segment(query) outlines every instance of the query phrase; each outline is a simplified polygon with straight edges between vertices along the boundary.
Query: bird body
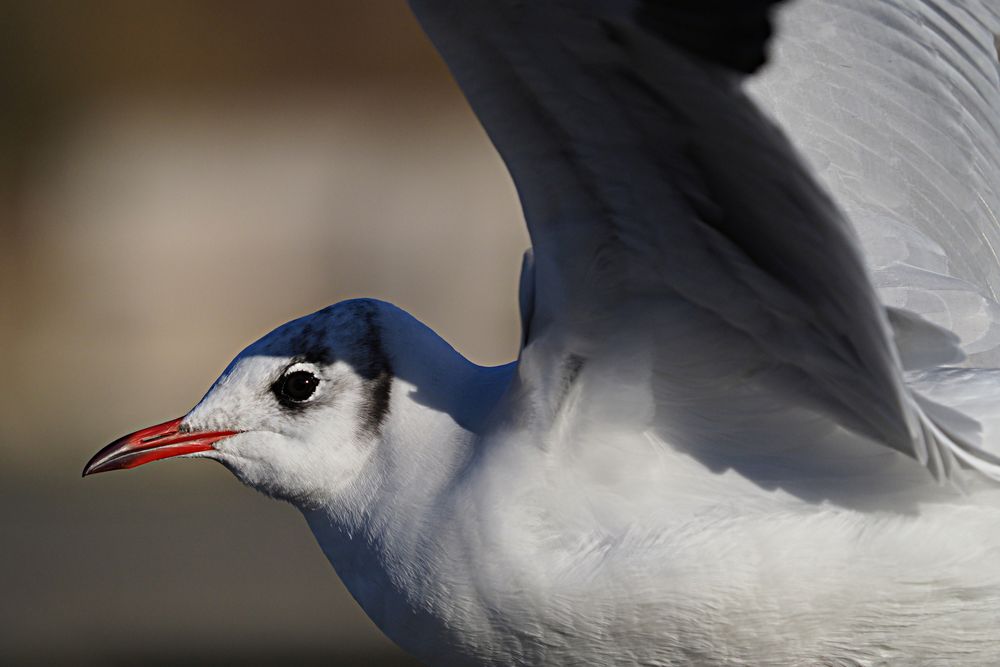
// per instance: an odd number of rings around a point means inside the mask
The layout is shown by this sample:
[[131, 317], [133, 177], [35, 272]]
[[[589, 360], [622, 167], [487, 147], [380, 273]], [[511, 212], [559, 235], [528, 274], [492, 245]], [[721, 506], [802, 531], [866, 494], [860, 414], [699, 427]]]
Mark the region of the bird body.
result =
[[[910, 58], [878, 93], [888, 109], [904, 98], [919, 101], [902, 116], [948, 166], [891, 133], [874, 133], [865, 149], [864, 89], [842, 99], [810, 78], [765, 80], [760, 89], [798, 127], [794, 136], [850, 216], [853, 227], [780, 129], [743, 91], [742, 78], [762, 62], [772, 2], [487, 1], [413, 0], [414, 10], [451, 68], [512, 173], [532, 238], [520, 281], [522, 344], [517, 361], [494, 368], [477, 367], [404, 310], [378, 300], [345, 301], [284, 325], [242, 351], [188, 415], [116, 440], [90, 460], [85, 475], [178, 455], [217, 459], [249, 486], [298, 506], [336, 571], [368, 615], [401, 647], [434, 665], [761, 665], [1000, 664], [1000, 411], [995, 407], [1000, 371], [968, 364], [961, 346], [985, 364], [1000, 350], [999, 261], [985, 250], [1000, 227], [994, 211], [1000, 179], [1000, 125], [983, 110], [1000, 109], [1000, 65], [989, 42], [1000, 27], [1000, 9], [948, 0], [807, 0], [792, 44], [858, 44], [846, 65], [892, 73], [892, 60], [869, 58], [868, 43]], [[957, 75], [948, 91], [935, 88], [934, 65]], [[905, 192], [928, 182], [938, 194]], [[883, 174], [888, 154], [899, 178]]]
[[[935, 483], [920, 464], [818, 419], [799, 427], [829, 439], [827, 456], [855, 459], [839, 468], [816, 464], [818, 437], [803, 437], [802, 467], [780, 471], [765, 485], [735, 470], [718, 471], [640, 427], [635, 413], [622, 413], [619, 423], [602, 416], [600, 432], [573, 433], [582, 413], [615, 401], [633, 407], [651, 394], [648, 382], [608, 384], [606, 374], [580, 371], [559, 414], [544, 422], [525, 407], [513, 364], [490, 369], [472, 366], [416, 321], [389, 304], [365, 301], [389, 333], [383, 342], [393, 364], [421, 360], [393, 380], [392, 404], [382, 428], [379, 453], [363, 475], [366, 493], [349, 495], [352, 505], [300, 506], [321, 547], [356, 600], [391, 639], [430, 664], [895, 664], [988, 664], [1000, 657], [996, 634], [1000, 572], [1000, 492], [982, 483], [960, 495]], [[622, 377], [642, 376], [624, 367]]]

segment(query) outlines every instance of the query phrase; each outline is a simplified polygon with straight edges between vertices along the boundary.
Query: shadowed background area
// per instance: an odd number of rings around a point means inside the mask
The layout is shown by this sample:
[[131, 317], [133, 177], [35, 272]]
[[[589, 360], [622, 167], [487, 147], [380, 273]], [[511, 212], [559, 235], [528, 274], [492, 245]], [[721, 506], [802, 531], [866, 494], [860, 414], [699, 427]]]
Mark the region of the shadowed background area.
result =
[[209, 462], [176, 461], [80, 480], [81, 466], [97, 449], [123, 433], [185, 413], [242, 347], [283, 322], [348, 297], [372, 296], [392, 301], [418, 316], [479, 364], [501, 363], [515, 356], [517, 340], [516, 284], [521, 251], [528, 245], [510, 179], [404, 2], [58, 1], [3, 0], [0, 4], [0, 315], [4, 378], [0, 392], [0, 514], [4, 531], [0, 560], [0, 664], [412, 664], [377, 631], [346, 593], [296, 511], [243, 488], [224, 469]]

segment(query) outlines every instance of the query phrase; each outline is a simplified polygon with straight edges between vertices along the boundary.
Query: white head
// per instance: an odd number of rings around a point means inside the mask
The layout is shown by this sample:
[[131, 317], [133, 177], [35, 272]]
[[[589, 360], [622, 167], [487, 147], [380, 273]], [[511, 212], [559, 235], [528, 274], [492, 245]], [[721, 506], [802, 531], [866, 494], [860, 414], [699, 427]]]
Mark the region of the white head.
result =
[[383, 319], [402, 312], [388, 304], [371, 300], [353, 300], [340, 303], [285, 324], [249, 346], [234, 359], [195, 408], [184, 417], [125, 436], [104, 448], [86, 466], [83, 475], [136, 466], [151, 461], [175, 456], [206, 457], [222, 462], [243, 482], [267, 494], [306, 507], [322, 505], [343, 492], [357, 495], [376, 482], [369, 462], [375, 454], [384, 422], [389, 412], [393, 380], [392, 362], [384, 346]]

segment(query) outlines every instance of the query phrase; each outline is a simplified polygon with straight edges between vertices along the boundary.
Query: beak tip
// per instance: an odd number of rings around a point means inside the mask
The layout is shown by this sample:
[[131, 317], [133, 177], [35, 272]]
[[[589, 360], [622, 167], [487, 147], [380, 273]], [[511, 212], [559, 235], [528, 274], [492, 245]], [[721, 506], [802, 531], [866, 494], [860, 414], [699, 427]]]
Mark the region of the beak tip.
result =
[[85, 465], [82, 470], [81, 475], [81, 479], [91, 475], [102, 471], [96, 456], [90, 459]]

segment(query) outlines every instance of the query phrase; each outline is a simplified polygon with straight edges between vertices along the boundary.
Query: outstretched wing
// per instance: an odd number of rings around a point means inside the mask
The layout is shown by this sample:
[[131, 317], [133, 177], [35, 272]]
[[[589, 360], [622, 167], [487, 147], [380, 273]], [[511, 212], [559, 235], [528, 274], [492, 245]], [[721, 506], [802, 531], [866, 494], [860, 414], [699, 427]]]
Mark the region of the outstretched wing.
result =
[[871, 2], [867, 0], [803, 0], [789, 5], [779, 17], [781, 26], [771, 65], [750, 83], [751, 93], [776, 117], [857, 230], [878, 294], [886, 304], [911, 310], [959, 334], [973, 364], [1000, 366], [1000, 257], [1000, 56], [997, 42], [1000, 31], [1000, 3], [993, 0], [910, 0], [906, 2]]
[[756, 409], [762, 392], [831, 416], [839, 423], [925, 462], [937, 477], [948, 476], [957, 459], [1000, 477], [997, 461], [951, 437], [929, 417], [906, 388], [883, 308], [877, 299], [850, 226], [807, 171], [783, 135], [741, 91], [741, 75], [759, 65], [765, 52], [770, 2], [561, 0], [412, 0], [415, 12], [455, 75], [510, 170], [521, 200], [534, 248], [530, 326], [519, 370], [524, 392], [535, 394], [537, 409], [556, 414], [571, 380], [583, 367], [598, 368], [609, 378], [641, 357], [649, 364], [657, 420], [670, 413], [673, 439], [696, 447], [702, 422]]

